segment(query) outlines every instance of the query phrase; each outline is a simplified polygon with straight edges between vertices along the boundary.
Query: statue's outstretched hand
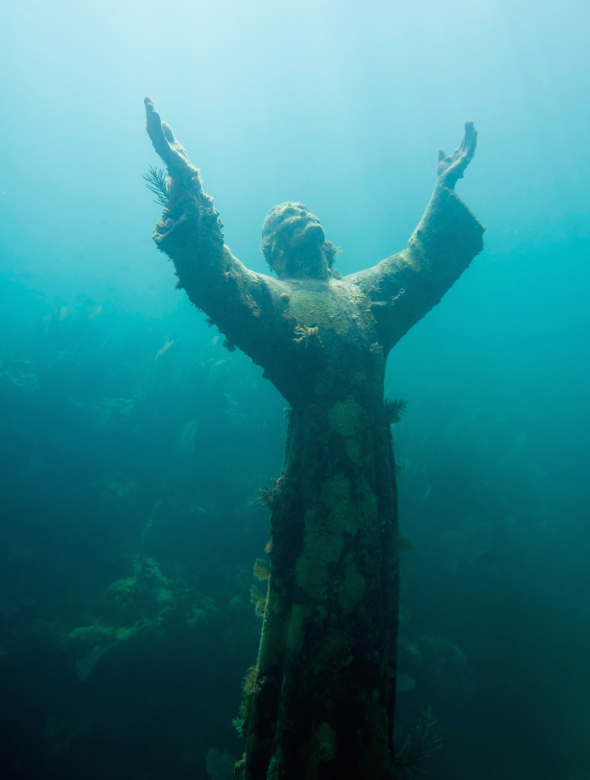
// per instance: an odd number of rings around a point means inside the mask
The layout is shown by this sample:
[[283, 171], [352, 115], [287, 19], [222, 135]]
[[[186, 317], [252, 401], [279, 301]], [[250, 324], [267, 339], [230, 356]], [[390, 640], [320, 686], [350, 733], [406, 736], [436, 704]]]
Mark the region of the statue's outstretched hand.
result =
[[437, 173], [439, 182], [450, 189], [453, 189], [458, 179], [462, 178], [465, 170], [474, 155], [477, 141], [477, 132], [472, 121], [465, 122], [465, 133], [460, 146], [450, 156], [446, 156], [445, 150], [441, 148], [438, 149], [437, 156]]
[[187, 152], [176, 139], [169, 125], [161, 120], [150, 98], [146, 97], [144, 101], [146, 110], [146, 128], [155, 150], [167, 167], [171, 175], [177, 175], [188, 174], [192, 177], [196, 170], [190, 162]]

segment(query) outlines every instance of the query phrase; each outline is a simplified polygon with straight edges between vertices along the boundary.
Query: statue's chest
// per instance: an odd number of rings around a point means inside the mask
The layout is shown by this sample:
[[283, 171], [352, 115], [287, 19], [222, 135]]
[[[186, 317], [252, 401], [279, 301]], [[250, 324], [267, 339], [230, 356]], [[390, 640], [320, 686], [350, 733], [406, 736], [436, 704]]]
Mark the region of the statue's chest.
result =
[[370, 301], [356, 286], [342, 282], [331, 281], [323, 284], [293, 285], [289, 291], [284, 313], [290, 344], [289, 349], [283, 354], [283, 373], [296, 378], [298, 387], [308, 401], [355, 394], [360, 387], [381, 381], [384, 363], [383, 353], [377, 342], [376, 324], [371, 312]]
[[339, 352], [343, 349], [348, 352], [356, 347], [363, 350], [375, 340], [376, 324], [371, 311], [369, 299], [354, 285], [335, 280], [324, 283], [308, 283], [304, 286], [293, 284], [285, 304], [285, 316], [291, 320], [296, 334], [295, 338], [303, 338], [312, 331], [334, 351]]

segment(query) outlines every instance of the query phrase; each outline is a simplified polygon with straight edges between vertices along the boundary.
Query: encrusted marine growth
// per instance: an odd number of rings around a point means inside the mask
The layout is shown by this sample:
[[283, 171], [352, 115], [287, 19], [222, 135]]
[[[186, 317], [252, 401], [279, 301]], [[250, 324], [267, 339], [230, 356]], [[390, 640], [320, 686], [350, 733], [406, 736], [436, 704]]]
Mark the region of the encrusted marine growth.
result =
[[259, 491], [259, 498], [262, 504], [272, 511], [277, 506], [281, 496], [282, 489], [284, 486], [284, 482], [283, 477], [280, 477], [273, 481], [271, 488], [261, 488]]
[[289, 425], [283, 471], [271, 488], [261, 490], [261, 501], [270, 509], [269, 563], [257, 562], [255, 572], [269, 585], [265, 596], [258, 588], [252, 596], [263, 623], [258, 660], [246, 677], [238, 726], [247, 746], [235, 771], [246, 780], [374, 780], [390, 777], [397, 760], [393, 742], [396, 680], [400, 535], [397, 520], [395, 465], [390, 425], [399, 420], [406, 402], [383, 400], [385, 363], [390, 350], [441, 298], [481, 249], [483, 228], [452, 190], [475, 152], [476, 132], [468, 122], [462, 146], [450, 157], [439, 151], [437, 183], [429, 207], [405, 250], [360, 273], [341, 278], [332, 268], [336, 248], [326, 238], [318, 219], [301, 203], [286, 203], [272, 209], [264, 223], [262, 249], [277, 279], [247, 270], [223, 243], [222, 225], [210, 197], [203, 193], [199, 173], [150, 102], [146, 100], [148, 134], [167, 168], [167, 203], [153, 234], [156, 245], [173, 259], [179, 280], [193, 303], [208, 315], [228, 340], [251, 357], [287, 400]]

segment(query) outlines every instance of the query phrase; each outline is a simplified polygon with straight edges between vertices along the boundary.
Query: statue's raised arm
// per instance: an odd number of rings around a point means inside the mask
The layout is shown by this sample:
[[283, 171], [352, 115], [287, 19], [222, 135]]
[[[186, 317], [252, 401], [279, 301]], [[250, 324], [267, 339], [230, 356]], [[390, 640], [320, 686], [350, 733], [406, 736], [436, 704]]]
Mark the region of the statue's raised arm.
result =
[[347, 281], [354, 282], [370, 297], [373, 312], [378, 323], [381, 342], [387, 353], [410, 328], [438, 303], [483, 247], [482, 237], [484, 228], [454, 191], [455, 184], [463, 175], [475, 152], [477, 135], [472, 121], [465, 123], [465, 134], [461, 144], [452, 155], [447, 157], [443, 149], [438, 149], [437, 170], [437, 181], [430, 201], [423, 217], [408, 243], [407, 249], [380, 262], [377, 266], [347, 277]]
[[177, 287], [185, 289], [191, 302], [210, 317], [227, 339], [228, 344], [238, 346], [260, 364], [264, 364], [264, 355], [260, 352], [266, 336], [271, 335], [280, 311], [280, 290], [272, 278], [251, 271], [235, 258], [224, 243], [223, 226], [213, 205], [213, 199], [204, 193], [198, 169], [191, 164], [187, 152], [175, 138], [171, 128], [161, 120], [150, 98], [145, 98], [146, 127], [154, 148], [166, 166], [168, 175], [164, 211], [154, 230], [153, 237], [158, 247], [172, 259], [179, 280]]

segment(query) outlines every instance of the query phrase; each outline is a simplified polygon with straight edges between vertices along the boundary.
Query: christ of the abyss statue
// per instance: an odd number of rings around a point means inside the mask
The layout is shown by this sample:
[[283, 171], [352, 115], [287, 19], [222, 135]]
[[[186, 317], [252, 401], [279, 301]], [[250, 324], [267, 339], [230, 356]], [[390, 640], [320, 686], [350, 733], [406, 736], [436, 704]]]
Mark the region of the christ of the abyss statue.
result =
[[437, 181], [427, 210], [405, 249], [366, 270], [343, 277], [331, 271], [337, 249], [327, 240], [318, 219], [301, 203], [284, 203], [271, 209], [262, 227], [262, 252], [278, 279], [248, 270], [225, 245], [222, 226], [212, 200], [202, 189], [199, 172], [147, 98], [147, 130], [155, 149], [167, 168], [166, 206], [154, 232], [154, 241], [173, 261], [179, 282], [193, 304], [208, 315], [231, 344], [238, 346], [258, 364], [291, 406], [283, 471], [264, 497], [270, 511], [269, 582], [258, 659], [245, 680], [240, 719], [246, 752], [236, 766], [236, 776], [249, 780], [380, 780], [394, 776], [395, 757], [393, 744], [398, 620], [399, 545], [394, 458], [387, 405], [384, 401], [384, 370], [389, 350], [438, 302], [482, 249], [483, 227], [453, 191], [475, 152], [477, 134], [471, 121], [466, 123], [464, 140], [452, 156], [438, 150]]

